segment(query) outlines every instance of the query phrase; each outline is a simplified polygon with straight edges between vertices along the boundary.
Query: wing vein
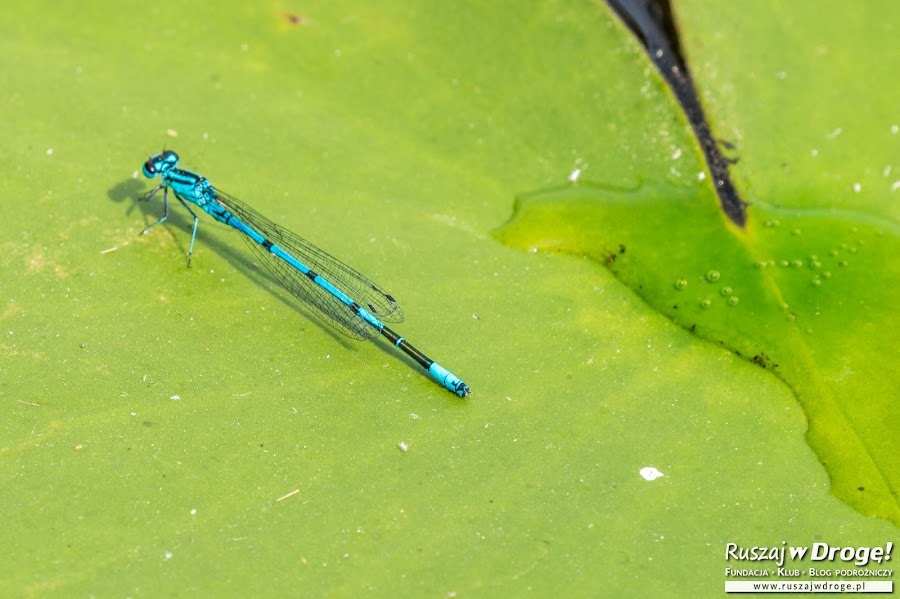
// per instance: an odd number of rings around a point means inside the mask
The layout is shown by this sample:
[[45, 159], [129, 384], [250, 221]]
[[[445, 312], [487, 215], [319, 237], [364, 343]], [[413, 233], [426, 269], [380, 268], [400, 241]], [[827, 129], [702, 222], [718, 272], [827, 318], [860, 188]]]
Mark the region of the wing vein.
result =
[[[399, 303], [386, 291], [367, 277], [299, 236], [269, 219], [233, 196], [216, 189], [217, 201], [233, 214], [264, 236], [326, 279], [381, 321], [394, 323], [402, 322], [404, 315]], [[374, 336], [377, 331], [336, 298], [293, 267], [269, 252], [250, 238], [242, 235], [260, 261], [283, 287], [293, 295], [310, 306], [330, 325], [342, 333], [356, 339], [364, 339]]]

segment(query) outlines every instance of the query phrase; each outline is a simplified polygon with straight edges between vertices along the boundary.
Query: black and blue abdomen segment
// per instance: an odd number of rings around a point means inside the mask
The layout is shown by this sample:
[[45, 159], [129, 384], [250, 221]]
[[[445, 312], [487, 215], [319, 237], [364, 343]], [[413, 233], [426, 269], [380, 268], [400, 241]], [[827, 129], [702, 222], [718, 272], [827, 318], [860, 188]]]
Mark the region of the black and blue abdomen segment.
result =
[[350, 312], [367, 323], [372, 329], [379, 332], [395, 346], [419, 364], [438, 382], [447, 389], [461, 397], [467, 396], [470, 392], [469, 387], [451, 372], [429, 358], [385, 325], [377, 318], [329, 281], [279, 246], [273, 243], [247, 224], [226, 211], [227, 216], [214, 216], [241, 231], [268, 252], [289, 264], [334, 298], [341, 302]]
[[469, 387], [460, 379], [448, 370], [429, 358], [388, 327], [382, 325], [381, 334], [397, 347], [421, 366], [439, 383], [447, 389], [461, 397], [467, 396], [470, 392]]

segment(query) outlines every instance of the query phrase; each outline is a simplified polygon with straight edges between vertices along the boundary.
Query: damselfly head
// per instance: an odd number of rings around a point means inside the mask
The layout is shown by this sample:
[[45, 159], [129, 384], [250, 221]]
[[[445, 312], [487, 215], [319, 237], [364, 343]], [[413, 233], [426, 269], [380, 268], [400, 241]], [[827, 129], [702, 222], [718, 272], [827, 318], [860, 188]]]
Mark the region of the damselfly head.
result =
[[161, 153], [151, 157], [143, 165], [142, 170], [145, 177], [152, 178], [172, 168], [177, 164], [179, 157], [174, 151], [166, 150]]

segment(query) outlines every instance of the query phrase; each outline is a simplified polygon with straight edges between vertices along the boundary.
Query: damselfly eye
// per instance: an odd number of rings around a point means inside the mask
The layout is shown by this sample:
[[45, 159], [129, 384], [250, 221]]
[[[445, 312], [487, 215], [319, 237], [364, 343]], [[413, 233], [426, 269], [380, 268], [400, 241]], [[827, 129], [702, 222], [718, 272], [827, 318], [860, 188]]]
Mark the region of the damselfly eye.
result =
[[145, 162], [143, 168], [144, 172], [152, 174], [156, 172], [156, 169], [152, 159]]

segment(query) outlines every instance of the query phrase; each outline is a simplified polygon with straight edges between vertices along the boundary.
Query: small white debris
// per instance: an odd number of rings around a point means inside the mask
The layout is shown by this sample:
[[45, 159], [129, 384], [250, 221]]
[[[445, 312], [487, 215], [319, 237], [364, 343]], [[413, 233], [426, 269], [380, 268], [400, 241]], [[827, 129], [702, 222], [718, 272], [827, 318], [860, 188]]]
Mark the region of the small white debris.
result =
[[190, 514], [192, 515], [196, 515], [197, 511], [196, 509], [191, 509]]
[[698, 171], [697, 177], [698, 181], [704, 181], [706, 177], [706, 175], [705, 171], [700, 171], [699, 173]]
[[640, 474], [644, 479], [648, 481], [652, 481], [665, 475], [654, 467], [645, 467], [640, 470]]
[[680, 158], [682, 154], [682, 150], [681, 148], [677, 148], [673, 154], [672, 157], [673, 160], [676, 160]]
[[893, 134], [897, 134], [899, 131], [900, 133], [900, 126], [899, 126], [896, 124], [895, 124], [891, 126], [890, 131]]
[[838, 127], [833, 130], [833, 131], [826, 135], [826, 139], [834, 139], [839, 136], [842, 132], [842, 128]]
[[[577, 182], [583, 172], [588, 168], [588, 164], [584, 162], [582, 158], [576, 158], [574, 164], [574, 168], [568, 176], [568, 180], [573, 184]], [[574, 154], [578, 151], [573, 148], [572, 153]]]
[[818, 149], [814, 148], [813, 148], [810, 153], [812, 157], [817, 157], [819, 152]]
[[900, 189], [900, 180], [896, 180], [891, 186], [891, 191], [895, 191], [898, 189]]
[[861, 191], [862, 187], [860, 183], [857, 182], [852, 185], [853, 192], [859, 193]]
[[568, 179], [571, 183], [577, 183], [577, 181], [580, 176], [581, 172], [582, 172], [580, 168], [576, 168], [569, 174]]
[[100, 251], [101, 256], [102, 255], [110, 253], [115, 251], [119, 248], [117, 246], [113, 246], [113, 247]]
[[299, 488], [294, 490], [276, 499], [276, 502], [279, 502], [299, 493], [300, 492]]
[[171, 559], [173, 556], [172, 552], [167, 551], [166, 553], [165, 551], [164, 558], [167, 560]]
[[405, 442], [401, 441], [402, 442], [399, 442], [398, 446], [404, 453], [408, 451], [408, 446]]
[[173, 129], [167, 129], [166, 132], [167, 135], [171, 137], [177, 137], [177, 131]]
[[179, 400], [181, 399], [179, 395], [174, 395], [169, 398], [172, 400]]

